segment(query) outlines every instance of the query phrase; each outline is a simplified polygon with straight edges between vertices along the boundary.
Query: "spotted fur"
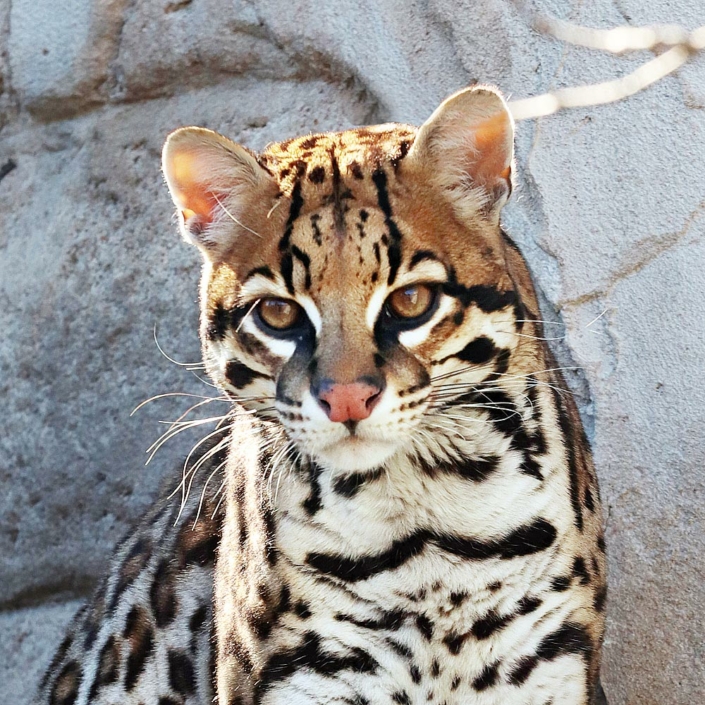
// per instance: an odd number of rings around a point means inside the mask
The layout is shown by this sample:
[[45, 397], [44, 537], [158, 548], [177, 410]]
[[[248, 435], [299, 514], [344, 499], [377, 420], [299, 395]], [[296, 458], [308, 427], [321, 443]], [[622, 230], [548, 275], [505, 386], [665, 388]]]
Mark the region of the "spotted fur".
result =
[[[193, 499], [176, 525], [172, 505], [164, 501], [117, 553], [109, 579], [54, 660], [39, 703], [208, 703], [215, 692], [221, 705], [330, 703], [420, 705], [588, 705], [604, 702], [598, 679], [605, 604], [605, 560], [598, 486], [576, 406], [544, 341], [532, 280], [521, 254], [499, 225], [499, 214], [511, 190], [513, 126], [503, 100], [492, 89], [474, 88], [450, 97], [422, 127], [386, 125], [288, 140], [256, 155], [212, 132], [188, 127], [171, 135], [164, 150], [164, 173], [181, 218], [182, 233], [203, 252], [202, 333], [204, 360], [214, 382], [234, 399], [231, 429], [217, 448], [228, 446], [222, 508], [199, 515], [203, 531], [190, 532], [197, 506]], [[342, 423], [331, 421], [320, 390], [331, 385], [365, 384], [379, 391], [369, 415]], [[389, 294], [417, 284], [434, 290], [433, 306], [411, 326], [389, 313]], [[296, 328], [284, 334], [268, 328], [260, 316], [260, 301], [274, 298], [297, 303], [303, 313]]]

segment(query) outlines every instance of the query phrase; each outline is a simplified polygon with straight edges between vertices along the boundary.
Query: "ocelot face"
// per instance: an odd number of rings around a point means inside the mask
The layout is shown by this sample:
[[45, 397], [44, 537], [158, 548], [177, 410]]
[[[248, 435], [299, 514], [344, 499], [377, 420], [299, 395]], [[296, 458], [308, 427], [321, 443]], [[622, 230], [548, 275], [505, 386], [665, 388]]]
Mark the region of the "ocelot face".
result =
[[452, 418], [453, 402], [493, 375], [505, 373], [518, 344], [522, 315], [505, 259], [505, 244], [498, 225], [499, 210], [509, 194], [512, 153], [512, 122], [499, 95], [487, 89], [468, 89], [448, 99], [420, 130], [397, 124], [301, 138], [274, 145], [258, 157], [211, 131], [188, 127], [171, 135], [164, 149], [164, 171], [179, 211], [184, 235], [200, 247], [205, 257], [202, 295], [204, 360], [216, 384], [265, 418], [278, 418], [296, 447], [329, 469], [368, 471], [425, 441], [424, 428], [450, 435], [457, 433]]

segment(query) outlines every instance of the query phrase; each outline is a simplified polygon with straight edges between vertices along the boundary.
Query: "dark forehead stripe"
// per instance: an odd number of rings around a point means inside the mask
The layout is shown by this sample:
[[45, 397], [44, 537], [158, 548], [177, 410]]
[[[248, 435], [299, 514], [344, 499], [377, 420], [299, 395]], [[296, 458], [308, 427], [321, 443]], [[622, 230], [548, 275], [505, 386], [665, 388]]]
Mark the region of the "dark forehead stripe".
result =
[[293, 256], [301, 262], [305, 270], [305, 289], [308, 290], [311, 288], [310, 258], [308, 254], [303, 251], [294, 244], [291, 248]]
[[379, 168], [373, 173], [372, 178], [377, 190], [378, 205], [385, 217], [385, 221], [391, 241], [388, 246], [387, 251], [389, 263], [388, 285], [391, 285], [395, 280], [401, 261], [401, 243], [402, 235], [397, 225], [394, 220], [387, 187], [387, 175], [383, 169]]
[[280, 240], [278, 248], [281, 253], [281, 272], [286, 284], [288, 292], [293, 295], [294, 291], [292, 275], [293, 269], [293, 265], [292, 256], [290, 250], [291, 237], [294, 224], [300, 215], [304, 202], [301, 192], [301, 184], [298, 178], [292, 189], [290, 209], [284, 233]]

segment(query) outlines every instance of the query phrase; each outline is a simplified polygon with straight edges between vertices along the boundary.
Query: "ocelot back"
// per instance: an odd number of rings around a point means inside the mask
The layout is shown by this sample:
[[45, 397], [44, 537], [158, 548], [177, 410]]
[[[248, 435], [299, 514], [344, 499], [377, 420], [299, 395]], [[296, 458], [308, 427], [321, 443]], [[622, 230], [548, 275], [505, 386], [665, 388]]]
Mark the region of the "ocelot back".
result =
[[[587, 705], [604, 701], [598, 678], [605, 598], [605, 561], [598, 487], [576, 407], [544, 342], [537, 303], [526, 262], [499, 225], [500, 211], [511, 191], [513, 124], [503, 99], [490, 88], [471, 88], [448, 98], [421, 128], [393, 124], [308, 136], [272, 145], [258, 156], [207, 129], [185, 128], [172, 133], [164, 147], [164, 173], [180, 217], [182, 233], [203, 252], [202, 333], [204, 361], [213, 381], [234, 401], [228, 424], [203, 453], [186, 506], [177, 520], [178, 503], [163, 500], [118, 550], [109, 575], [91, 604], [77, 617], [44, 682], [38, 703], [210, 703], [215, 695], [220, 705], [346, 703], [353, 705]], [[215, 472], [218, 478], [207, 488], [203, 479]]]

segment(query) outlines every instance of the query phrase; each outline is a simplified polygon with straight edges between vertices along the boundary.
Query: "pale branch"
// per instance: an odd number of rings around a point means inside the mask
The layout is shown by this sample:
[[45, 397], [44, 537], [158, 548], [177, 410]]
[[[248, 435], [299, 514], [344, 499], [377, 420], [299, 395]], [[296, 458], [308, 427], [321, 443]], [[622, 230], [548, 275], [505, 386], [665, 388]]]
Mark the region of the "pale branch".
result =
[[620, 100], [635, 94], [675, 71], [705, 49], [705, 25], [692, 31], [673, 25], [646, 27], [621, 27], [605, 30], [587, 28], [556, 19], [541, 17], [533, 23], [536, 29], [567, 43], [617, 54], [635, 51], [667, 50], [623, 77], [605, 82], [565, 88], [537, 96], [510, 102], [509, 106], [515, 121], [547, 116], [564, 109], [606, 104]]

